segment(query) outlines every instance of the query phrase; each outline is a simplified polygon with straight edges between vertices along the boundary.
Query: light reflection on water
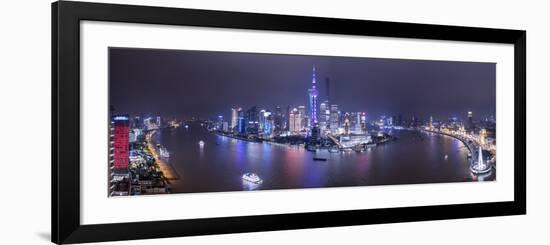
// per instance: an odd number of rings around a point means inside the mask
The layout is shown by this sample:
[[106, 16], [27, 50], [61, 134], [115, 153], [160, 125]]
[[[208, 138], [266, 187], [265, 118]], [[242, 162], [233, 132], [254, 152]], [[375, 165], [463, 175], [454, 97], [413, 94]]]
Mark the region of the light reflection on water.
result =
[[[378, 185], [428, 183], [475, 181], [495, 180], [495, 173], [493, 172], [486, 176], [475, 176], [470, 173], [467, 156], [468, 150], [461, 142], [451, 137], [411, 131], [394, 130], [390, 133], [400, 138], [396, 141], [374, 147], [360, 153], [355, 152], [333, 153], [323, 150], [314, 153], [307, 151], [302, 147], [249, 142], [211, 134], [199, 125], [190, 125], [189, 129], [163, 130], [156, 139], [171, 152], [170, 163], [179, 174], [180, 180], [174, 183], [172, 187], [173, 192], [210, 192], [267, 189], [307, 188], [322, 187]], [[243, 183], [241, 176], [247, 172], [257, 173], [263, 180], [262, 184]], [[327, 161], [314, 161], [313, 156], [327, 159]], [[198, 143], [201, 139], [206, 143], [201, 147]]]

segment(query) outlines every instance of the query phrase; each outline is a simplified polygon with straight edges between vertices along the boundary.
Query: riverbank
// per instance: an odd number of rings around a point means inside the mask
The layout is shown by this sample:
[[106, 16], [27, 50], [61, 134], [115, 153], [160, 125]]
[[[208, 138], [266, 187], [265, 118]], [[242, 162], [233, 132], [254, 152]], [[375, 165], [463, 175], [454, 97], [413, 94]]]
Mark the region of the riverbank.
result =
[[463, 139], [457, 136], [451, 134], [440, 132], [428, 130], [422, 129], [419, 130], [422, 131], [426, 132], [439, 134], [451, 137], [456, 139], [462, 142], [468, 149], [471, 155], [472, 154], [473, 156], [474, 152], [474, 148], [473, 150], [470, 145]]
[[150, 151], [155, 160], [155, 162], [159, 168], [163, 175], [166, 180], [170, 181], [174, 181], [179, 179], [179, 176], [176, 171], [172, 167], [172, 166], [167, 163], [159, 157], [159, 154], [154, 146], [153, 142], [152, 141], [152, 137], [156, 132], [157, 131], [153, 131], [147, 135], [146, 138], [146, 142], [148, 150]]

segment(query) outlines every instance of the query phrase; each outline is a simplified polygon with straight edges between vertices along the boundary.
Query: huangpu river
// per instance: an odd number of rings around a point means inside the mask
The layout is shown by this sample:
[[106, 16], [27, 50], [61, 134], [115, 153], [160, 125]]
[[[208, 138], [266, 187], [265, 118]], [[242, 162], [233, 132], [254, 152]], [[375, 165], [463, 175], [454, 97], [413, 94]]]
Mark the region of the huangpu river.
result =
[[[482, 181], [490, 181], [495, 179], [494, 170], [484, 176], [473, 175], [469, 169], [468, 149], [462, 142], [454, 138], [433, 133], [405, 130], [393, 130], [386, 133], [396, 136], [397, 140], [368, 149], [364, 152], [347, 152], [331, 153], [326, 150], [311, 152], [299, 146], [290, 146], [267, 143], [250, 142], [213, 134], [197, 123], [191, 123], [188, 128], [182, 127], [175, 129], [163, 129], [153, 137], [155, 141], [168, 149], [170, 156], [167, 162], [178, 172], [179, 180], [172, 182], [172, 193], [214, 192], [252, 190], [333, 187], [406, 184]], [[264, 182], [258, 185], [243, 182], [242, 175], [248, 172], [256, 173]], [[328, 159], [325, 161], [314, 161], [314, 157]], [[205, 142], [201, 147], [199, 141]]]

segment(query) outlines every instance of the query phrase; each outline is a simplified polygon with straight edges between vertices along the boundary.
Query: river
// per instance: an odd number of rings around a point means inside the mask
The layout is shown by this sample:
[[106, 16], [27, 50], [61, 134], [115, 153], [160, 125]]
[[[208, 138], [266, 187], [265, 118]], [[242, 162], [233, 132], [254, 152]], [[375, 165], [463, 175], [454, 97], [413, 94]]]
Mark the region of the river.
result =
[[[190, 124], [190, 128], [162, 129], [153, 139], [167, 148], [170, 153], [169, 163], [177, 172], [180, 177], [178, 181], [172, 182], [172, 193], [183, 193], [234, 191], [261, 189], [281, 189], [384, 185], [481, 181], [495, 181], [495, 170], [482, 177], [471, 174], [467, 157], [468, 150], [461, 141], [451, 137], [432, 133], [404, 130], [395, 130], [388, 132], [399, 139], [373, 148], [361, 153], [354, 152], [330, 153], [325, 150], [314, 153], [297, 146], [278, 145], [245, 141], [212, 134], [198, 124]], [[256, 185], [243, 182], [241, 178], [245, 172], [254, 172], [263, 179], [263, 183]], [[314, 161], [313, 157], [327, 158], [327, 161]], [[197, 143], [204, 140], [203, 147]]]

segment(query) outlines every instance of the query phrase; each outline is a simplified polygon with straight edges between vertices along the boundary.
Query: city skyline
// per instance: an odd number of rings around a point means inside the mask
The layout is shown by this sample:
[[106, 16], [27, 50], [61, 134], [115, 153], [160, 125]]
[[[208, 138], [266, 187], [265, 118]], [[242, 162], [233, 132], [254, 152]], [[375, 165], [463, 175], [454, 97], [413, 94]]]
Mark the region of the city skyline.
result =
[[110, 159], [108, 164], [110, 175], [108, 190], [110, 196], [175, 193], [322, 187], [475, 181], [493, 181], [496, 177], [495, 64], [483, 63], [285, 55], [190, 51], [110, 48], [109, 56], [110, 107], [111, 120], [109, 138]]
[[[383, 115], [390, 116], [401, 115], [407, 119], [413, 116], [425, 120], [431, 116], [443, 120], [453, 116], [466, 120], [466, 111], [473, 111], [477, 120], [495, 115], [495, 64], [488, 63], [358, 58], [216, 52], [110, 48], [110, 101], [116, 111], [140, 115], [147, 114], [177, 117], [200, 117], [206, 119], [213, 119], [220, 115], [230, 119], [230, 107], [250, 108], [254, 106], [272, 111], [278, 106], [282, 108], [305, 106], [311, 112], [310, 92], [317, 95], [315, 108], [319, 110], [319, 104], [328, 100], [330, 105], [335, 104], [344, 112], [366, 112], [370, 121]], [[316, 91], [311, 91], [312, 75], [317, 85]], [[144, 98], [137, 101], [128, 97]], [[271, 83], [262, 81], [276, 81]]]

